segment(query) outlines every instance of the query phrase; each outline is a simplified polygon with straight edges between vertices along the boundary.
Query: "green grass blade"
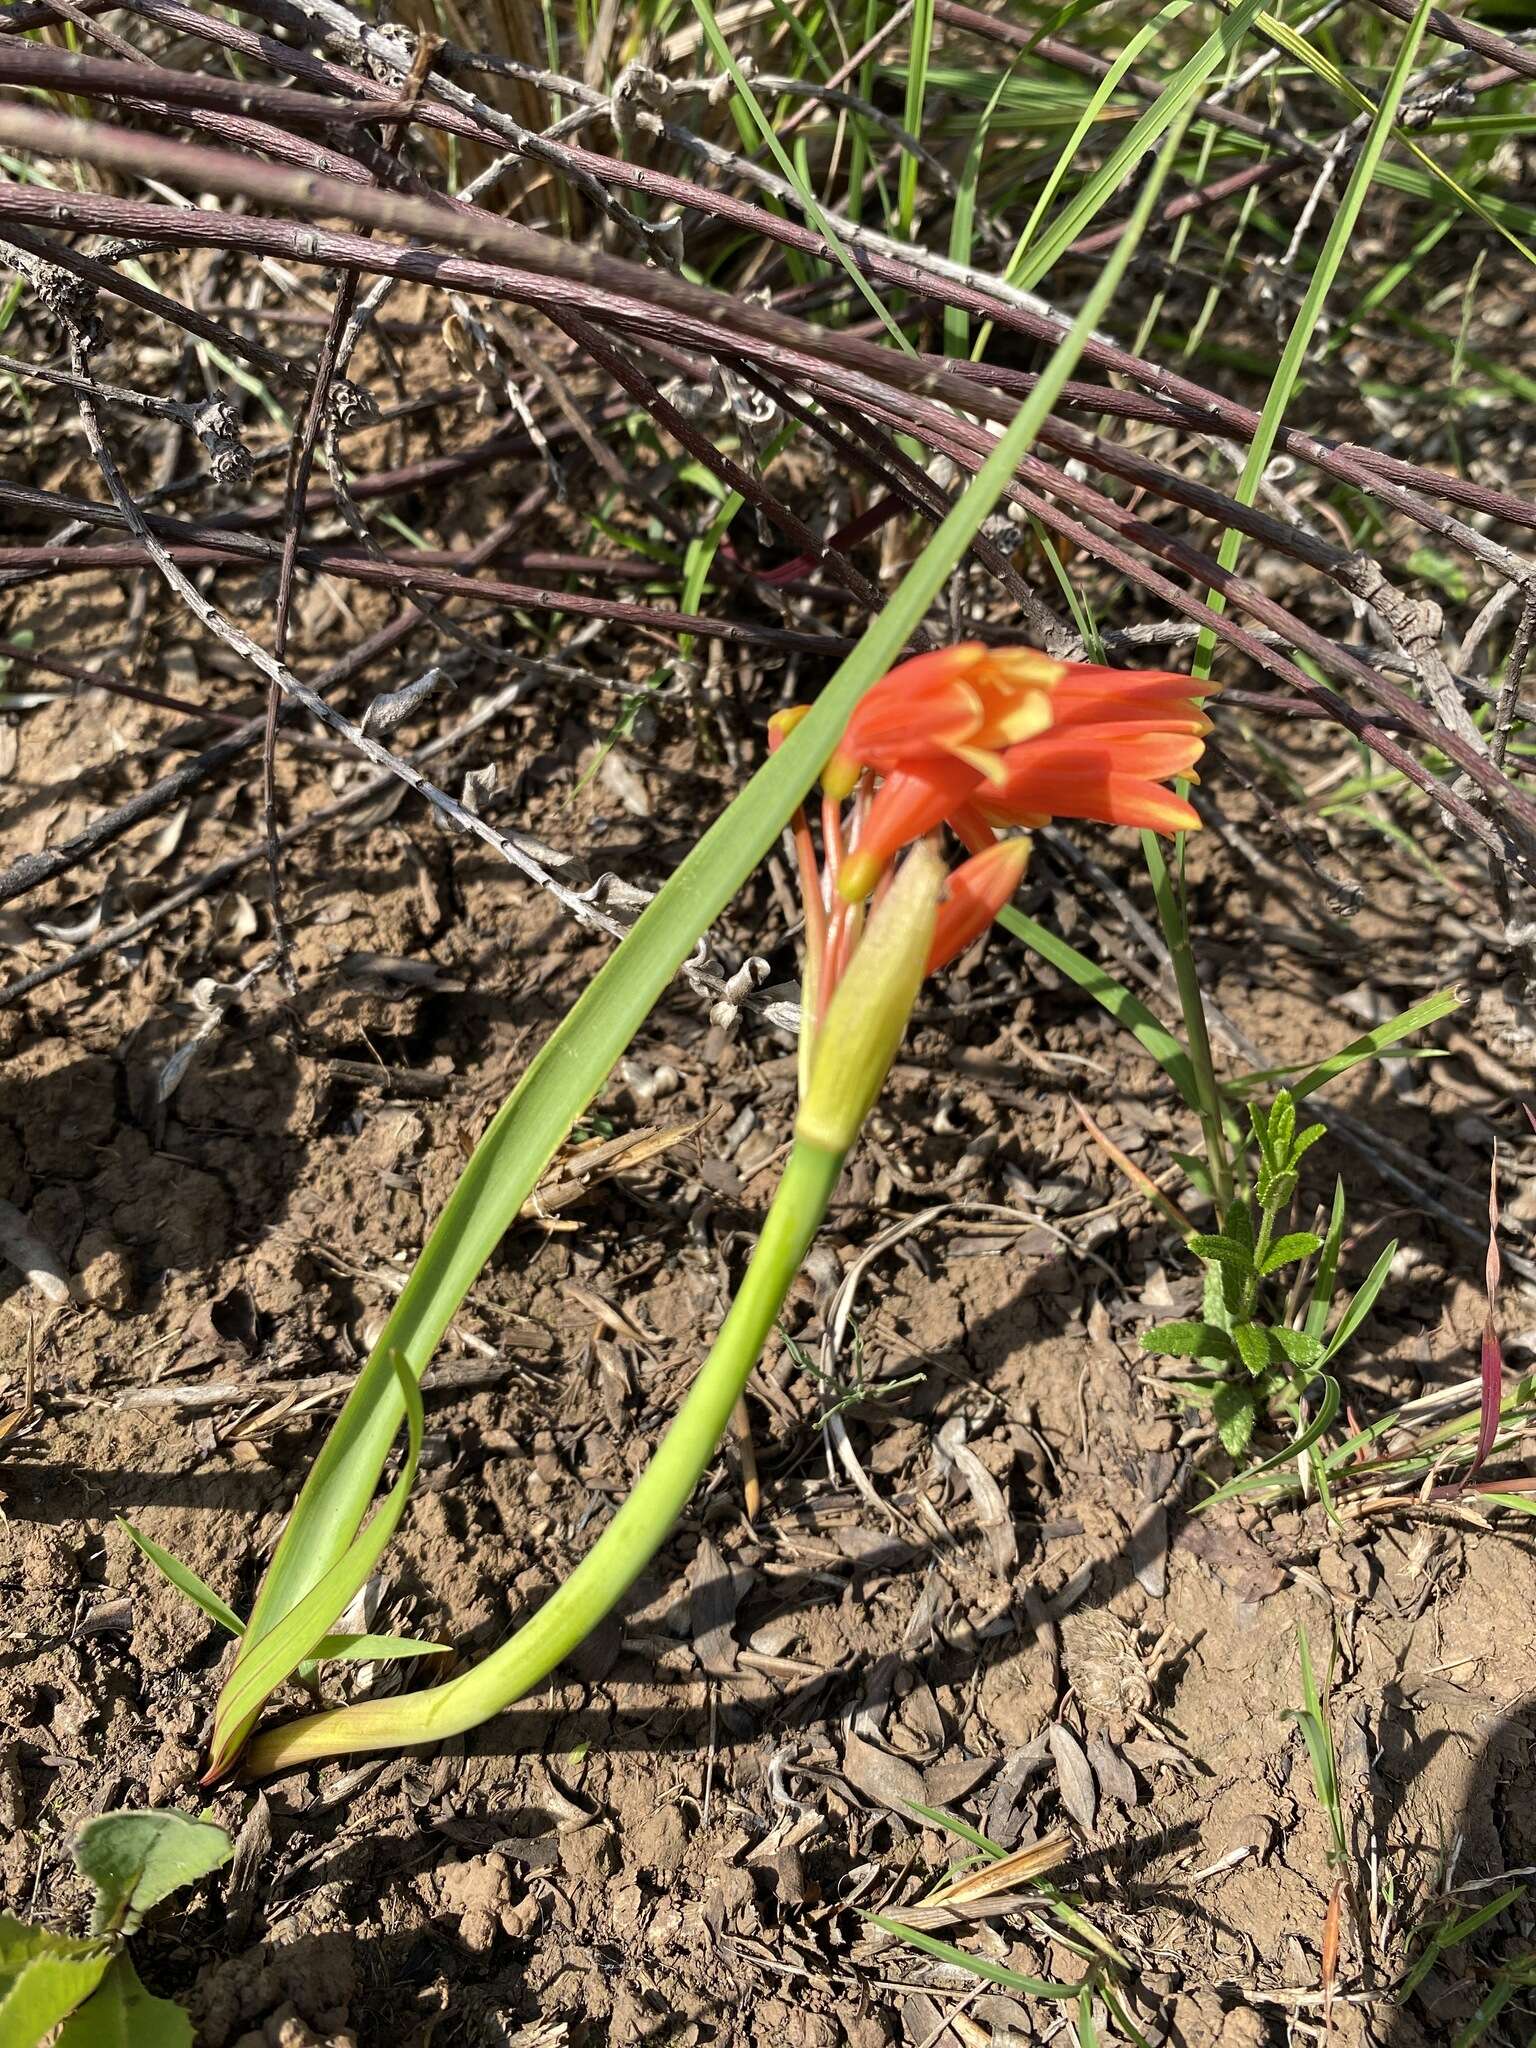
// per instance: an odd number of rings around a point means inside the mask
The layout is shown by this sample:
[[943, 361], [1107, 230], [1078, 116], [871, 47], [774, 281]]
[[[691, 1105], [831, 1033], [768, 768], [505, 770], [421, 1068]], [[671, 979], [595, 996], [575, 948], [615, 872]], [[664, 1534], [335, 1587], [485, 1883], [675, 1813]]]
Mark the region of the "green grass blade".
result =
[[1076, 2000], [1081, 1986], [1028, 1977], [978, 1956], [971, 1955], [953, 1945], [895, 1920], [878, 1915], [865, 1915], [867, 1922], [908, 1945], [1003, 1988], [1058, 2002]]
[[[904, 115], [904, 125], [908, 134], [920, 140], [924, 129], [924, 114], [934, 21], [933, 0], [915, 0], [912, 17]], [[918, 165], [914, 155], [904, 153], [900, 164], [898, 178], [898, 213], [900, 234], [905, 239], [911, 239]]]
[[1184, 875], [1184, 833], [1175, 837], [1180, 876], [1175, 887], [1157, 834], [1143, 829], [1141, 840], [1165, 942], [1173, 965], [1192, 1068], [1199, 1095], [1199, 1115], [1205, 1143], [1206, 1158], [1219, 1209], [1226, 1210], [1233, 1192], [1232, 1171], [1225, 1138], [1223, 1097], [1216, 1075], [1203, 997], [1189, 932]]
[[[1138, 29], [1118, 52], [1086, 104], [1056, 160], [1018, 238], [1004, 274], [1006, 284], [1020, 285], [1024, 262], [1038, 228], [1088, 133], [1096, 126], [1125, 73], [1133, 66], [1143, 49], [1185, 11], [1190, 0], [1168, 0], [1155, 17]], [[990, 340], [994, 323], [986, 322], [979, 333], [973, 357], [979, 362]], [[1012, 78], [1011, 72], [997, 88], [1000, 94]]]
[[335, 1634], [322, 1637], [313, 1654], [316, 1662], [329, 1660], [386, 1661], [445, 1654], [452, 1648], [445, 1643], [390, 1634]]
[[863, 273], [786, 151], [725, 41], [708, 0], [692, 0], [708, 47], [731, 79], [742, 105], [783, 175], [792, 184], [807, 217], [896, 344], [906, 353], [916, 353], [891, 314]]
[[[1394, 95], [1398, 66], [1380, 108], [1376, 108], [1343, 70], [1293, 28], [1266, 12], [1259, 16], [1257, 28], [1323, 80], [1362, 113], [1375, 112], [1378, 124], [1390, 100], [1392, 109], [1386, 120], [1386, 132], [1417, 159], [1427, 177], [1428, 189], [1438, 186], [1510, 243], [1529, 263], [1536, 264], [1536, 252], [1523, 243], [1507, 223], [1506, 209], [1490, 205], [1456, 179], [1407, 132], [1396, 124], [1395, 113], [1402, 87]], [[1421, 4], [1403, 45], [1412, 66], [1431, 6]]]
[[[147, 1537], [124, 1518], [118, 1517], [119, 1524], [140, 1550], [172, 1584], [219, 1625], [238, 1637], [245, 1635], [245, 1623], [192, 1569]], [[395, 1635], [346, 1633], [323, 1636], [314, 1653], [314, 1662], [336, 1659], [376, 1661], [442, 1654], [450, 1647], [444, 1643]]]
[[1519, 1884], [1502, 1893], [1487, 1905], [1468, 1915], [1446, 1922], [1432, 1931], [1425, 1949], [1395, 1988], [1394, 1996], [1400, 2005], [1414, 1993], [1446, 1950], [1462, 1944], [1517, 1901], [1525, 1896], [1526, 1886]]
[[[1330, 291], [1351, 244], [1384, 151], [1425, 30], [1432, 0], [1421, 0], [1412, 23], [1403, 40], [1386, 89], [1358, 157], [1295, 320], [1290, 328], [1234, 496], [1245, 507], [1254, 504], [1287, 410], [1294, 395]], [[1193, 668], [1196, 676], [1208, 676], [1215, 647], [1215, 636], [1207, 627], [1198, 640]], [[1233, 569], [1241, 549], [1242, 536], [1235, 528], [1225, 530], [1217, 556], [1221, 568]], [[1212, 590], [1207, 600], [1213, 610], [1224, 610], [1223, 594]], [[1272, 17], [1265, 16], [1266, 31], [1273, 34]]]
[[994, 1860], [1003, 1859], [1009, 1852], [956, 1816], [952, 1815], [946, 1809], [908, 1800], [903, 1802], [908, 1808], [941, 1829], [954, 1834]]
[[1330, 1361], [1352, 1337], [1372, 1307], [1384, 1284], [1398, 1248], [1397, 1240], [1393, 1240], [1386, 1246], [1344, 1313], [1323, 1354], [1323, 1363]]
[[[997, 107], [1013, 77], [1011, 68], [999, 81], [979, 121], [960, 175], [954, 199], [948, 251], [951, 262], [967, 266], [971, 264], [977, 190], [989, 132]], [[945, 352], [955, 358], [963, 357], [969, 345], [969, 316], [962, 306], [945, 306], [943, 321]]]
[[1301, 1100], [1362, 1062], [1380, 1056], [1386, 1049], [1438, 1022], [1464, 1005], [1467, 997], [1462, 989], [1454, 986], [1442, 989], [1352, 1041], [1302, 1075], [1291, 1088], [1292, 1099]]
[[1346, 1197], [1342, 1178], [1337, 1176], [1329, 1221], [1311, 1291], [1304, 1329], [1312, 1337], [1322, 1340], [1331, 1306], [1346, 1213]]
[[[744, 504], [742, 493], [732, 490], [723, 493], [716, 515], [705, 532], [689, 541], [684, 555], [682, 588], [678, 609], [696, 615], [700, 610], [706, 585], [725, 535]], [[798, 422], [790, 422], [765, 446], [760, 461], [760, 470], [765, 473], [768, 467], [799, 432]], [[686, 661], [692, 654], [695, 643], [693, 635], [679, 635], [678, 658]]]
[[1117, 147], [1055, 219], [1035, 247], [1024, 255], [1011, 281], [1020, 289], [1029, 289], [1048, 273], [1062, 254], [1124, 184], [1135, 163], [1172, 128], [1180, 127], [1193, 111], [1207, 81], [1238, 45], [1261, 12], [1260, 0], [1239, 0], [1132, 126]]

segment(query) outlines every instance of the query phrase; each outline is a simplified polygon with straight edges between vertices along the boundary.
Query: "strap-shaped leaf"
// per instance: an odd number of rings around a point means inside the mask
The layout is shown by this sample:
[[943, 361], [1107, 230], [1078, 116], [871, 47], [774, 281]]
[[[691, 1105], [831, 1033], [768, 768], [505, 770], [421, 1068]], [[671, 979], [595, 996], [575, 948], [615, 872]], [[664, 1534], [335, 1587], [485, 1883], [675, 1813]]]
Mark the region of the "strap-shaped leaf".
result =
[[117, 1521], [141, 1552], [159, 1569], [166, 1579], [214, 1621], [237, 1636], [244, 1635], [245, 1624], [229, 1605], [188, 1566], [144, 1534], [120, 1515]]
[[408, 1425], [408, 1449], [395, 1485], [363, 1529], [303, 1598], [258, 1636], [248, 1629], [216, 1709], [209, 1777], [217, 1777], [233, 1763], [268, 1695], [317, 1651], [330, 1627], [367, 1580], [399, 1522], [415, 1478], [423, 1430], [423, 1407], [417, 1384], [397, 1354], [392, 1359]]
[[[238, 1637], [245, 1635], [245, 1623], [193, 1570], [120, 1516], [119, 1523], [144, 1555], [152, 1561], [164, 1576], [213, 1620]], [[315, 1664], [331, 1660], [380, 1661], [444, 1654], [450, 1646], [438, 1641], [390, 1634], [341, 1633], [322, 1636], [311, 1661]]]
[[1336, 1273], [1341, 1250], [1346, 1212], [1346, 1198], [1342, 1178], [1337, 1178], [1327, 1231], [1323, 1243], [1305, 1321], [1307, 1333], [1319, 1338], [1323, 1336], [1331, 1308]]
[[325, 1635], [316, 1647], [315, 1660], [386, 1661], [446, 1654], [452, 1646], [439, 1641], [388, 1634], [344, 1634]]
[[961, 1949], [893, 1919], [871, 1914], [864, 1916], [870, 1925], [942, 1961], [1007, 1989], [1050, 2000], [1065, 2001], [1077, 1999], [1080, 1986], [1033, 1978]]
[[1393, 1240], [1383, 1251], [1349, 1304], [1332, 1336], [1327, 1341], [1321, 1362], [1327, 1362], [1334, 1358], [1359, 1327], [1380, 1293], [1398, 1248], [1397, 1240]]
[[1303, 1074], [1291, 1091], [1296, 1101], [1311, 1094], [1356, 1065], [1376, 1057], [1405, 1038], [1429, 1027], [1466, 1003], [1465, 991], [1453, 986], [1437, 992], [1353, 1040]]

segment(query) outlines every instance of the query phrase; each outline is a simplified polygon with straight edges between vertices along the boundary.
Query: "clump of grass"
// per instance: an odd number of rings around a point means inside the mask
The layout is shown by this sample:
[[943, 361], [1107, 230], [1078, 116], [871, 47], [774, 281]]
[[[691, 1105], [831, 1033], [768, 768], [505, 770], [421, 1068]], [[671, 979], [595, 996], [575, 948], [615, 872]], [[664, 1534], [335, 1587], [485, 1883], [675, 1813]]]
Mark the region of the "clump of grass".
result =
[[[1319, 1690], [1306, 1629], [1298, 1624], [1298, 1649], [1302, 1688], [1302, 1706], [1292, 1712], [1306, 1747], [1315, 1793], [1326, 1817], [1329, 1835], [1327, 1863], [1335, 1874], [1326, 1909], [1321, 1944], [1320, 1967], [1324, 2031], [1329, 2031], [1332, 2002], [1336, 1988], [1341, 1939], [1342, 1907], [1346, 1891], [1352, 1891], [1350, 1847], [1339, 1776], [1337, 1751], [1327, 1697]], [[1330, 1657], [1328, 1696], [1332, 1693], [1333, 1663]]]
[[[1116, 2031], [1113, 2037], [1138, 2048], [1149, 2048], [1126, 2008], [1126, 1987], [1134, 1981], [1133, 1966], [1095, 1924], [1082, 1902], [1047, 1875], [1072, 1855], [1071, 1837], [1056, 1833], [1011, 1852], [947, 1810], [910, 1801], [911, 1811], [967, 1843], [976, 1853], [963, 1864], [949, 1868], [917, 1903], [896, 1912], [864, 1915], [867, 1924], [920, 1952], [989, 1984], [1055, 2005], [1073, 2008], [1078, 2043], [1097, 2043], [1101, 2038], [1094, 2013], [1101, 2010]], [[975, 1955], [929, 1931], [922, 1922], [947, 1923], [1015, 1894], [1037, 1900], [1052, 1925], [1052, 1941], [1084, 1962], [1083, 1974], [1073, 1982], [1039, 1978]]]

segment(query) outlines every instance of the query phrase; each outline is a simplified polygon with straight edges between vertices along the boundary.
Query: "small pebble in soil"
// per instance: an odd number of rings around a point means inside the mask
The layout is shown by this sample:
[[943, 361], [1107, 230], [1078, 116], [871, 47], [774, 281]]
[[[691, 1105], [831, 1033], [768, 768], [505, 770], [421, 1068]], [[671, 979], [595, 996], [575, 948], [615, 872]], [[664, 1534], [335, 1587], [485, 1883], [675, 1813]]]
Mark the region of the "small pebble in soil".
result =
[[599, 1825], [576, 1830], [561, 1839], [561, 1864], [566, 1875], [574, 1881], [598, 1882], [611, 1875], [617, 1864], [614, 1842], [610, 1830]]
[[687, 1847], [687, 1828], [677, 1807], [664, 1807], [651, 1816], [625, 1839], [629, 1857], [640, 1870], [664, 1876], [675, 1872], [681, 1863]]
[[104, 1230], [97, 1228], [89, 1231], [81, 1238], [77, 1250], [77, 1266], [81, 1296], [86, 1302], [111, 1314], [121, 1313], [132, 1307], [135, 1297], [135, 1279], [132, 1259], [124, 1246]]

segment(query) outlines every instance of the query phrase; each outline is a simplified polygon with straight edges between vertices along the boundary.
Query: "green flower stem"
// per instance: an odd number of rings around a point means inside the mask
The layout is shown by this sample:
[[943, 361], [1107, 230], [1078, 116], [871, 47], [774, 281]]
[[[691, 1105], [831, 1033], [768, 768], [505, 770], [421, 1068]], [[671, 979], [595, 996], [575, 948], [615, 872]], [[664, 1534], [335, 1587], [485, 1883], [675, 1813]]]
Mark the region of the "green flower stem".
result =
[[[1176, 890], [1156, 834], [1144, 830], [1141, 839], [1173, 968], [1188, 1039], [1189, 1056], [1197, 1090], [1197, 1106], [1219, 1213], [1223, 1216], [1233, 1197], [1233, 1177], [1225, 1137], [1223, 1096], [1215, 1071], [1203, 994], [1191, 945], [1183, 886], [1183, 836], [1177, 835], [1180, 880]], [[1179, 789], [1187, 794], [1187, 784], [1178, 784]]]
[[585, 1558], [513, 1638], [475, 1667], [432, 1691], [331, 1710], [280, 1726], [253, 1740], [245, 1760], [248, 1774], [258, 1775], [349, 1752], [415, 1746], [467, 1731], [508, 1708], [538, 1684], [612, 1609], [660, 1548], [723, 1437], [733, 1408], [779, 1316], [785, 1297], [822, 1222], [846, 1155], [801, 1139], [794, 1144], [742, 1283], [703, 1367], [645, 1471]]

